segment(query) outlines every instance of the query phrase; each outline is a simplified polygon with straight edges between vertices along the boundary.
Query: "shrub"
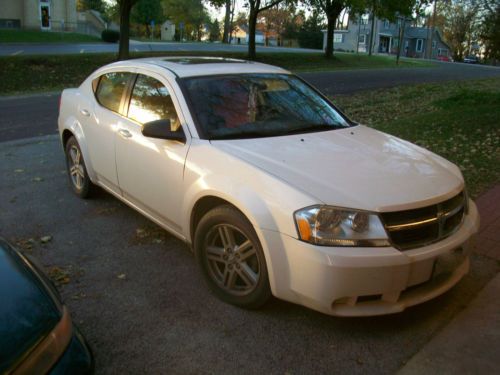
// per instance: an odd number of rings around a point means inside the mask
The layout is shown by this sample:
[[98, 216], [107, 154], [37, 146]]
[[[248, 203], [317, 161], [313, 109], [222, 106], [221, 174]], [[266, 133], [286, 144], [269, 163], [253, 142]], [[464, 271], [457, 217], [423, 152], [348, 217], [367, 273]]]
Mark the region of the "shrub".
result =
[[298, 35], [298, 40], [299, 46], [302, 48], [321, 49], [323, 48], [323, 32], [319, 31], [301, 31]]
[[120, 37], [120, 33], [119, 32], [115, 30], [106, 29], [102, 31], [101, 37], [103, 41], [111, 43], [117, 43]]

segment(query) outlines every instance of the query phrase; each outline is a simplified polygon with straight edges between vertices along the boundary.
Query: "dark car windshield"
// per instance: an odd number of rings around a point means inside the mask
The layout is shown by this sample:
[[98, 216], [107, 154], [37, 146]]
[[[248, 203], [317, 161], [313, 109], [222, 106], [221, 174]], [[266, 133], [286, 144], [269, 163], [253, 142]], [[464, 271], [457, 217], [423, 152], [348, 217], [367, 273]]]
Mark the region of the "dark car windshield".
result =
[[332, 105], [299, 79], [291, 75], [281, 74], [240, 74], [235, 75], [194, 77], [182, 79], [183, 84], [202, 137], [209, 139], [228, 139], [266, 137], [330, 130], [349, 127], [349, 123]]

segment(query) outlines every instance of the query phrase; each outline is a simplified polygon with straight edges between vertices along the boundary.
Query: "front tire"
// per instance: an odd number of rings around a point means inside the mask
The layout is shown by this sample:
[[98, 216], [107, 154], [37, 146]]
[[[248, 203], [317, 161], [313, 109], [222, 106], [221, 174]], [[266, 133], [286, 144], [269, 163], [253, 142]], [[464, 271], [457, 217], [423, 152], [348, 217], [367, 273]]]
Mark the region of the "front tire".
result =
[[90, 196], [94, 187], [88, 175], [88, 174], [80, 147], [75, 137], [73, 136], [68, 139], [65, 147], [66, 161], [67, 168], [70, 184], [75, 194], [84, 199]]
[[223, 301], [234, 305], [246, 308], [257, 308], [263, 305], [271, 296], [267, 268], [264, 253], [254, 229], [250, 222], [237, 210], [231, 206], [221, 206], [213, 209], [206, 214], [199, 223], [196, 230], [194, 244], [196, 257], [205, 279], [211, 290]]

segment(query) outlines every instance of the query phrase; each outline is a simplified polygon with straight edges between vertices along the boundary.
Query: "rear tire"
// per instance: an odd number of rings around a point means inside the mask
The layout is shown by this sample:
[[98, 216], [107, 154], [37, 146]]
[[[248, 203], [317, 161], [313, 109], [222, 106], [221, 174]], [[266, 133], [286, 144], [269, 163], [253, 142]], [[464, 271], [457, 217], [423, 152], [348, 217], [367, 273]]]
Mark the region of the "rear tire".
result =
[[267, 302], [271, 296], [269, 281], [265, 257], [260, 243], [252, 225], [241, 213], [232, 206], [224, 205], [215, 208], [208, 212], [200, 221], [196, 229], [194, 244], [196, 258], [205, 279], [211, 290], [223, 301], [243, 308], [258, 308]]
[[70, 184], [75, 194], [83, 199], [88, 198], [92, 193], [95, 187], [92, 183], [88, 175], [88, 174], [80, 147], [75, 137], [73, 136], [68, 139], [65, 147], [66, 163]]

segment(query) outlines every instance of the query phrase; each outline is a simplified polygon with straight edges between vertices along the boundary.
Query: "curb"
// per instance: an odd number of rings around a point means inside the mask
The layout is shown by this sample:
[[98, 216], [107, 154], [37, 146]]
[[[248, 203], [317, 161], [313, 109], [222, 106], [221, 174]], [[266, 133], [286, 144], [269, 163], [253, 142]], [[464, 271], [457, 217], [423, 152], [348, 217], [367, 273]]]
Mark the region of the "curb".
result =
[[500, 274], [497, 274], [465, 309], [457, 315], [453, 319], [443, 330], [434, 337], [397, 372], [398, 375], [437, 374], [490, 374], [497, 373], [499, 367], [500, 329], [500, 278]]

